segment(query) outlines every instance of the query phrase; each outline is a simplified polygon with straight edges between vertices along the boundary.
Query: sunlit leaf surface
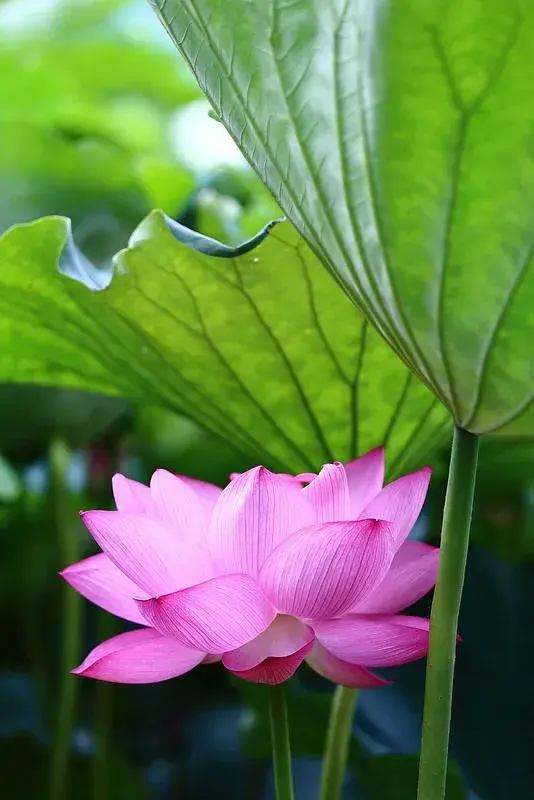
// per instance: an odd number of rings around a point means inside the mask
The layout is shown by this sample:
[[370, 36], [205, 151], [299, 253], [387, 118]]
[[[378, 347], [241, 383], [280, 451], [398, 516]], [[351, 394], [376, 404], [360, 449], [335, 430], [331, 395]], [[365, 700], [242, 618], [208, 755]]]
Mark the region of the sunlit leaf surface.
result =
[[184, 413], [270, 464], [294, 470], [310, 470], [332, 459], [345, 460], [378, 444], [387, 444], [390, 474], [427, 460], [449, 434], [448, 412], [409, 371], [342, 292], [289, 223], [279, 223], [235, 251], [196, 234], [155, 212], [137, 229], [130, 247], [116, 257], [116, 273], [109, 288], [110, 274], [96, 270], [73, 246], [67, 219], [55, 217], [15, 227], [0, 238], [0, 374], [4, 380], [72, 387], [156, 402]]
[[391, 345], [450, 408], [457, 420], [470, 431], [534, 436], [534, 360], [532, 350], [534, 293], [532, 208], [534, 204], [533, 4], [522, 0], [465, 0], [454, 2], [407, 0], [180, 0], [153, 0], [156, 10], [214, 105], [215, 111], [300, 232]]

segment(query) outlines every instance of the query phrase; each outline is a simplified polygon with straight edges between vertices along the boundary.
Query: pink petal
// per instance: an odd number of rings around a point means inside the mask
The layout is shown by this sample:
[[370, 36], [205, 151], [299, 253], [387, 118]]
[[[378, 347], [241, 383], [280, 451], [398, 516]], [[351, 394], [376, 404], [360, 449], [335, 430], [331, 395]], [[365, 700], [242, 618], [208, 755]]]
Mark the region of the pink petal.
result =
[[269, 657], [256, 666], [248, 670], [240, 671], [231, 670], [236, 676], [254, 683], [262, 683], [272, 685], [276, 685], [282, 683], [291, 678], [307, 655], [312, 647], [312, 641], [291, 655], [282, 657]]
[[183, 674], [189, 671], [203, 660], [205, 653], [200, 652], [184, 647], [174, 640], [163, 636], [150, 628], [143, 628], [118, 635], [102, 643], [91, 652], [80, 666], [71, 673], [104, 681], [128, 684], [140, 684], [160, 682]]
[[196, 479], [180, 474], [177, 477], [196, 492], [202, 501], [207, 511], [211, 512], [222, 491], [221, 487], [201, 480]]
[[82, 519], [97, 543], [120, 570], [151, 596], [169, 593], [209, 579], [215, 572], [207, 554], [196, 543], [181, 541], [170, 528], [160, 522], [143, 517], [112, 511], [90, 511], [82, 514]]
[[268, 628], [257, 637], [241, 647], [224, 654], [222, 659], [225, 667], [231, 671], [242, 671], [254, 668], [267, 658], [274, 657], [279, 658], [292, 655], [308, 645], [312, 646], [315, 637], [312, 629], [294, 617], [278, 615]]
[[350, 518], [350, 504], [349, 493], [345, 469], [341, 463], [325, 464], [318, 476], [314, 479], [303, 489], [303, 493], [310, 502], [315, 512], [315, 522], [319, 523], [346, 520]]
[[136, 604], [134, 597], [143, 599], [149, 596], [119, 570], [111, 560], [103, 553], [99, 553], [67, 567], [59, 573], [69, 584], [87, 599], [110, 613], [127, 620], [145, 625], [145, 621]]
[[336, 657], [316, 640], [312, 650], [306, 660], [310, 667], [323, 677], [335, 683], [352, 688], [363, 689], [378, 688], [389, 684], [390, 682], [380, 677], [364, 667], [348, 663]]
[[115, 474], [112, 479], [112, 485], [115, 502], [118, 511], [126, 514], [145, 515], [156, 519], [157, 515], [151, 495], [149, 487], [137, 481], [127, 478], [121, 474]]
[[392, 616], [382, 615], [352, 615], [336, 620], [325, 620], [314, 623], [315, 634], [325, 648], [338, 658], [353, 664], [375, 667], [384, 667], [407, 663], [423, 657], [427, 653], [430, 621], [422, 618], [397, 615]]
[[361, 512], [381, 490], [383, 486], [385, 466], [384, 461], [384, 447], [377, 447], [360, 457], [344, 465], [347, 478], [350, 498], [350, 518], [355, 519], [359, 517]]
[[214, 509], [210, 534], [210, 548], [222, 573], [241, 572], [256, 577], [265, 559], [276, 546], [297, 529], [313, 522], [313, 512], [303, 493], [299, 484], [287, 480], [262, 467], [257, 467], [235, 478], [223, 491]]
[[190, 539], [205, 539], [208, 531], [209, 517], [205, 505], [193, 487], [179, 477], [163, 469], [158, 469], [153, 473], [150, 484], [150, 491], [159, 516], [163, 522], [169, 524], [174, 534], [185, 540]]
[[260, 584], [280, 613], [291, 614], [301, 618], [329, 618], [341, 615], [370, 593], [383, 578], [389, 568], [393, 555], [389, 524], [381, 521], [366, 520], [354, 522], [334, 522], [310, 527], [294, 534], [281, 544], [266, 561], [259, 575]]
[[359, 519], [383, 519], [392, 523], [392, 533], [398, 547], [402, 544], [412, 529], [421, 511], [426, 495], [431, 475], [431, 469], [427, 467], [402, 477], [386, 486], [363, 510], [359, 515]]
[[272, 622], [276, 613], [256, 582], [247, 575], [227, 575], [218, 577], [187, 589], [153, 599], [139, 601], [138, 605], [146, 620], [163, 634], [174, 637], [187, 646], [213, 653], [220, 653], [240, 647], [262, 633]]
[[390, 569], [382, 581], [373, 592], [361, 601], [352, 609], [350, 613], [394, 614], [410, 606], [430, 591], [435, 584], [437, 576], [440, 549], [420, 542], [408, 540], [403, 543], [395, 555]]

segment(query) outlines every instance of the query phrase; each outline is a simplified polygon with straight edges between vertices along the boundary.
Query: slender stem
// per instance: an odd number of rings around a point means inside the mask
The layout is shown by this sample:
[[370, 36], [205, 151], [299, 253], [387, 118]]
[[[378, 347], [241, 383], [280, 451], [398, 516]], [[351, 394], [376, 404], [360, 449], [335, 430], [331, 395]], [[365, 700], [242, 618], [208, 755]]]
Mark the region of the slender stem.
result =
[[443, 800], [445, 792], [455, 658], [457, 642], [457, 626], [465, 574], [478, 456], [478, 437], [455, 426], [442, 527], [440, 564], [432, 607], [429, 650], [427, 666], [421, 754], [419, 771], [418, 800]]
[[357, 691], [343, 686], [337, 686], [332, 703], [324, 756], [320, 800], [340, 800], [344, 776], [352, 733], [352, 726], [357, 699]]
[[[67, 782], [78, 682], [69, 672], [77, 663], [80, 646], [82, 597], [65, 584], [62, 588], [62, 606], [61, 610], [62, 630], [58, 703], [58, 709], [51, 761], [50, 786], [50, 800], [61, 800], [67, 796]], [[54, 440], [50, 447], [51, 493], [55, 526], [58, 538], [58, 553], [61, 564], [65, 566], [76, 561], [80, 555], [76, 532], [74, 525], [75, 516], [71, 512], [67, 483], [67, 473], [70, 457], [66, 446], [61, 440]]]
[[271, 735], [276, 796], [277, 800], [294, 800], [290, 745], [288, 720], [284, 683], [269, 687]]
[[[110, 752], [113, 746], [113, 737], [114, 685], [107, 682], [97, 681], [93, 723], [95, 736], [95, 750], [93, 760], [93, 773], [92, 796], [93, 800], [106, 800], [111, 797], [110, 772]], [[95, 508], [108, 508], [110, 501], [109, 489], [114, 473], [120, 471], [120, 454], [122, 439], [118, 438], [107, 442], [106, 449], [107, 458], [103, 459], [101, 469], [92, 478], [89, 489]], [[98, 641], [105, 641], [115, 636], [119, 631], [117, 618], [103, 610], [98, 617]]]

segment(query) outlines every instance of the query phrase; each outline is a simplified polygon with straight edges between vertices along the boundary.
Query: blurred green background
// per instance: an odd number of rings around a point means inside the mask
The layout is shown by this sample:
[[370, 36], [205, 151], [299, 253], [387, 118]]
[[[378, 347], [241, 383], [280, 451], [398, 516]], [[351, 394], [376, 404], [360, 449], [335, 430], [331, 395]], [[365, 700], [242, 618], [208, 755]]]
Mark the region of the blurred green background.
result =
[[[268, 737], [258, 688], [231, 682], [218, 667], [201, 669], [176, 681], [148, 687], [106, 686], [68, 676], [66, 664], [74, 651], [76, 663], [98, 641], [119, 632], [121, 623], [81, 600], [56, 577], [61, 567], [90, 553], [92, 545], [77, 516], [78, 509], [111, 506], [110, 477], [116, 470], [145, 481], [158, 466], [223, 484], [230, 472], [252, 466], [254, 456], [200, 429], [191, 421], [152, 405], [41, 387], [0, 384], [0, 581], [3, 646], [0, 661], [0, 760], [4, 798], [110, 799], [143, 798], [269, 798], [271, 792]], [[76, 241], [97, 265], [106, 266], [144, 216], [155, 206], [187, 226], [233, 245], [250, 236], [280, 212], [219, 123], [208, 115], [208, 107], [145, 0], [6, 0], [0, 3], [0, 234], [13, 224], [52, 214], [70, 216]], [[483, 442], [471, 553], [462, 616], [452, 738], [453, 755], [463, 777], [450, 786], [449, 797], [528, 798], [534, 787], [531, 666], [534, 653], [531, 613], [534, 597], [534, 447], [524, 444]], [[401, 670], [393, 687], [361, 695], [346, 798], [396, 800], [413, 797], [425, 666], [418, 664]], [[303, 668], [291, 686], [291, 719], [295, 741], [297, 798], [314, 798], [330, 688]], [[448, 456], [446, 448], [434, 457], [435, 479], [417, 535], [437, 540]], [[60, 766], [65, 751], [69, 761], [66, 777]], [[418, 610], [428, 612], [428, 599]]]

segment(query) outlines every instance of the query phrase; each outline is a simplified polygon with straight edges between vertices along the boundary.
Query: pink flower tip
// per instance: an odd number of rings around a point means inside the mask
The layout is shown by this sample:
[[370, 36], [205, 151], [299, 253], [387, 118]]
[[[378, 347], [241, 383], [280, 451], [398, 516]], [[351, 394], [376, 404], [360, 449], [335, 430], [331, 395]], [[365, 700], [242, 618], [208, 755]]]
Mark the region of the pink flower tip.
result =
[[385, 532], [392, 534], [392, 520], [381, 518], [369, 517], [371, 518], [364, 518], [359, 520], [360, 524], [365, 522], [369, 523], [370, 531], [374, 533], [379, 533], [381, 534]]
[[385, 453], [385, 449], [384, 445], [379, 445], [374, 448], [373, 448], [364, 455], [368, 456], [372, 454], [381, 454]]

